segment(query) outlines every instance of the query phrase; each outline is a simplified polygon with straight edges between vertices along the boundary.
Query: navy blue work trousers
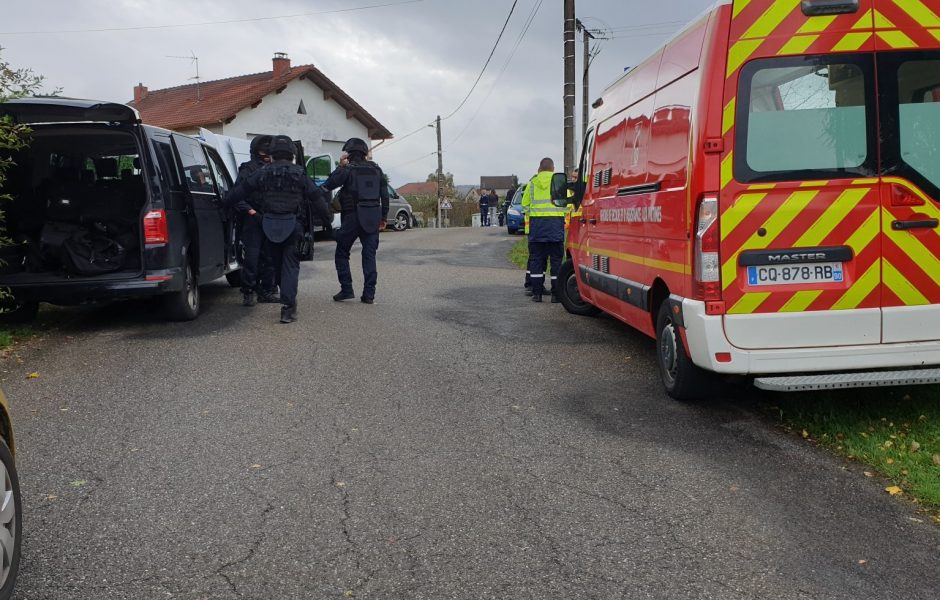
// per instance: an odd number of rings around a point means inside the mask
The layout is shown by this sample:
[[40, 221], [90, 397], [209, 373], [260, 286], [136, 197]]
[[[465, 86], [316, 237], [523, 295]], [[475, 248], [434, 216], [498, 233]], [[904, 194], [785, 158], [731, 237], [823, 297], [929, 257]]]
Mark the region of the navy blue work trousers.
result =
[[333, 232], [336, 240], [335, 263], [338, 279], [343, 292], [354, 293], [350, 263], [350, 251], [357, 238], [362, 246], [362, 266], [364, 281], [362, 297], [374, 298], [377, 284], [377, 272], [376, 257], [380, 235], [378, 231], [370, 233], [365, 231], [361, 226], [355, 213], [342, 214], [342, 223], [338, 232]]
[[298, 222], [295, 227], [294, 231], [284, 242], [276, 243], [266, 238], [264, 248], [270, 258], [273, 269], [280, 274], [280, 301], [283, 306], [295, 307], [299, 282], [300, 259], [299, 261], [299, 242], [303, 235], [303, 226]]
[[265, 237], [261, 226], [262, 220], [260, 213], [254, 216], [244, 215], [242, 219], [240, 237], [244, 251], [241, 267], [241, 289], [243, 293], [253, 291], [268, 293], [272, 292], [276, 285], [277, 276], [269, 256], [265, 249]]
[[546, 267], [549, 261], [551, 265], [551, 281], [553, 289], [557, 280], [557, 275], [560, 270], [564, 255], [564, 242], [547, 242], [529, 241], [530, 255], [529, 268], [533, 294], [542, 295], [545, 290], [545, 275]]

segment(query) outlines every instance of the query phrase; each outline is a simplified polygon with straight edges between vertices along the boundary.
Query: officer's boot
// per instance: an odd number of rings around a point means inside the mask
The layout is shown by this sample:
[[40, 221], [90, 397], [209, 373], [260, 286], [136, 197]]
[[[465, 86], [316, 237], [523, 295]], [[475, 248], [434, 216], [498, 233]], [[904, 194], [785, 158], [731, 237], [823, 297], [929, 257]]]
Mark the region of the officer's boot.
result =
[[544, 292], [544, 288], [543, 284], [534, 282], [532, 288], [532, 296], [531, 301], [542, 303], [542, 297]]
[[280, 320], [281, 323], [291, 323], [297, 320], [296, 312], [296, 306], [292, 306], [282, 305], [281, 309]]
[[258, 303], [269, 304], [279, 303], [280, 299], [279, 295], [273, 291], [265, 291], [263, 290], [258, 293], [257, 301]]
[[552, 286], [551, 293], [551, 303], [561, 303], [557, 282]]
[[351, 290], [342, 290], [333, 296], [333, 300], [339, 302], [346, 300], [355, 298], [355, 293]]
[[256, 302], [255, 295], [254, 291], [243, 292], [243, 306], [247, 307], [251, 307], [255, 306]]

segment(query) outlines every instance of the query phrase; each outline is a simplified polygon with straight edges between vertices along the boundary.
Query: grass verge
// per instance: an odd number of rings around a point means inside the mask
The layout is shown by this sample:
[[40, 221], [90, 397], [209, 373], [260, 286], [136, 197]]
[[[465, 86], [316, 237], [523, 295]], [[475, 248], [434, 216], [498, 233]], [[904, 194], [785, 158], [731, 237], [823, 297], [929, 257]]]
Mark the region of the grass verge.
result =
[[0, 327], [0, 351], [6, 350], [12, 347], [16, 342], [33, 337], [36, 333], [33, 327], [24, 325], [25, 326], [7, 327]]
[[527, 266], [528, 256], [528, 249], [527, 238], [524, 237], [517, 241], [512, 247], [509, 255], [510, 261], [518, 267], [523, 269]]
[[935, 385], [912, 388], [884, 388], [779, 396], [770, 408], [785, 425], [792, 428], [804, 437], [849, 459], [866, 463], [892, 480], [893, 484], [885, 490], [893, 495], [907, 493], [917, 502], [936, 511], [940, 508], [940, 390]]

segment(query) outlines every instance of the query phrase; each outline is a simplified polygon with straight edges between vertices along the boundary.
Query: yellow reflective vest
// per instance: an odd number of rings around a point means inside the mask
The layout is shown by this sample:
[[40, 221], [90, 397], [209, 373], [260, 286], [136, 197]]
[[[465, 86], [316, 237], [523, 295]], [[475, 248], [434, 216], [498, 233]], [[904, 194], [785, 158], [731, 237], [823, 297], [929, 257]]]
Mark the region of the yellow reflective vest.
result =
[[534, 176], [529, 182], [524, 192], [522, 202], [523, 210], [528, 218], [553, 217], [565, 217], [568, 208], [555, 206], [551, 197], [551, 184], [553, 172], [543, 171]]

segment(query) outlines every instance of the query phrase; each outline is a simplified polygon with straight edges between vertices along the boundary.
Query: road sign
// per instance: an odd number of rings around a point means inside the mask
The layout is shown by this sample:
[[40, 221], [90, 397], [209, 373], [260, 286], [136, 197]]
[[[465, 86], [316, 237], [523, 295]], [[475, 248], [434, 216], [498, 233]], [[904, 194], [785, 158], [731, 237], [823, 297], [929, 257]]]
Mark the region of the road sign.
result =
[[450, 210], [452, 209], [452, 205], [450, 201], [445, 199], [441, 201], [440, 208], [443, 210]]

